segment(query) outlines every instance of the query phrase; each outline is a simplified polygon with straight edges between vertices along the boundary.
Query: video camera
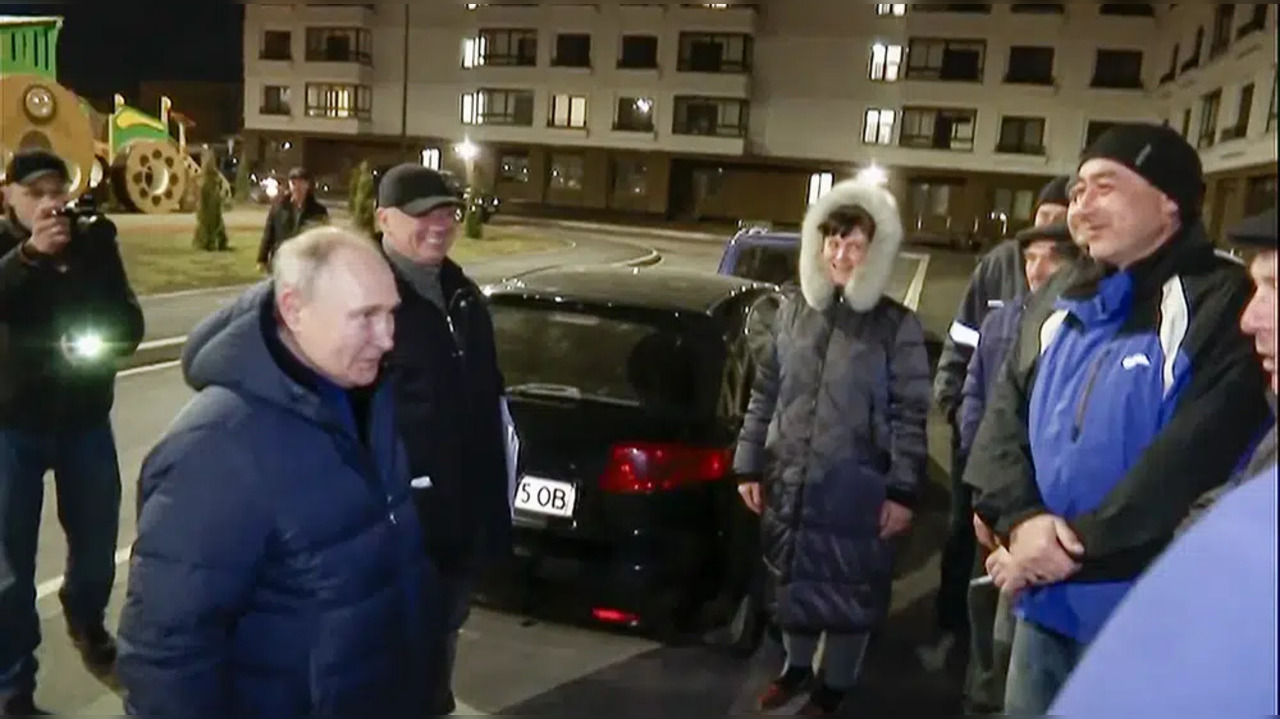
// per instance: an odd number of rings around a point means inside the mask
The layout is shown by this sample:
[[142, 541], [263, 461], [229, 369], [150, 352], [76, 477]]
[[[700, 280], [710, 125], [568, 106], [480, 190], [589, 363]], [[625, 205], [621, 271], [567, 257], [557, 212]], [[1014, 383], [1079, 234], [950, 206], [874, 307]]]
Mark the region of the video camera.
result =
[[92, 233], [98, 224], [105, 217], [92, 200], [85, 196], [53, 211], [53, 216], [66, 218], [70, 224], [73, 237], [77, 235], [86, 235]]

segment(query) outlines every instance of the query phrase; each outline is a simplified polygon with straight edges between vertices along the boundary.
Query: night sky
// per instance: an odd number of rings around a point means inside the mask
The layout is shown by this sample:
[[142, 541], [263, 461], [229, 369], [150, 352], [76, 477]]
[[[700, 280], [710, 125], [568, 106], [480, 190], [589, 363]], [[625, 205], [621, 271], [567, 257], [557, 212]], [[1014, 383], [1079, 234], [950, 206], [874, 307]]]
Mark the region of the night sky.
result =
[[132, 92], [140, 81], [171, 80], [241, 81], [243, 73], [242, 5], [181, 0], [166, 2], [118, 3], [107, 0], [83, 0], [78, 4], [20, 4], [0, 3], [0, 14], [21, 15], [62, 15], [65, 20], [59, 43], [59, 73], [61, 82], [84, 95], [102, 97], [118, 91]]

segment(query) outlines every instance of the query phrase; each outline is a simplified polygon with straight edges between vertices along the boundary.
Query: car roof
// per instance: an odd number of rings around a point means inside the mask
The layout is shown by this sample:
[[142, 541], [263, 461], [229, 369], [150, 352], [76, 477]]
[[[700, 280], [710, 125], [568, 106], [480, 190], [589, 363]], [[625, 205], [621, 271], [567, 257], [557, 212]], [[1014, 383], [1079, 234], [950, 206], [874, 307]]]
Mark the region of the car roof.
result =
[[749, 246], [753, 245], [786, 246], [798, 245], [802, 237], [799, 232], [753, 231], [743, 231], [736, 234], [730, 241], [730, 246]]
[[589, 266], [568, 266], [536, 270], [487, 287], [484, 292], [491, 297], [531, 297], [567, 302], [579, 302], [619, 307], [677, 311], [687, 311], [709, 314], [725, 302], [745, 293], [774, 290], [772, 285], [734, 276], [657, 266], [638, 268], [593, 265]]

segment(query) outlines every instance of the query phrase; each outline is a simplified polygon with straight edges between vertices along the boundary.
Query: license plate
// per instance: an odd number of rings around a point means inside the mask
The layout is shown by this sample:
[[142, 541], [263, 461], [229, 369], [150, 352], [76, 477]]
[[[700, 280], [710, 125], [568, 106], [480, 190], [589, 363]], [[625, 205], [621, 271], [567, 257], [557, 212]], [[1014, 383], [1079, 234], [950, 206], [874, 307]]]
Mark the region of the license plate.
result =
[[515, 507], [523, 511], [543, 515], [568, 518], [573, 516], [576, 503], [576, 487], [571, 483], [528, 476], [521, 479], [515, 498]]

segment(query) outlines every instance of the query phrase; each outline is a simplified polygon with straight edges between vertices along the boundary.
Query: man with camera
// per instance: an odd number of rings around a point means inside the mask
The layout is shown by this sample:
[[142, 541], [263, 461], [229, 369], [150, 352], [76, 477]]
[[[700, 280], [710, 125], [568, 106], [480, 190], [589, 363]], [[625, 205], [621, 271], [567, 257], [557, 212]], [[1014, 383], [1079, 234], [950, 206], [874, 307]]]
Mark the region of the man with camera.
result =
[[66, 164], [50, 151], [35, 149], [17, 152], [7, 166], [2, 183], [4, 215], [0, 220], [0, 717], [38, 714], [33, 700], [41, 623], [36, 609], [35, 566], [46, 471], [54, 474], [59, 518], [67, 537], [66, 576], [59, 594], [70, 636], [91, 673], [110, 684], [116, 655], [115, 641], [104, 626], [105, 610], [114, 582], [121, 483], [115, 442], [109, 416], [113, 401], [117, 359], [134, 353], [145, 331], [141, 309], [128, 283], [117, 244], [115, 227], [103, 216], [68, 207], [70, 177]]

